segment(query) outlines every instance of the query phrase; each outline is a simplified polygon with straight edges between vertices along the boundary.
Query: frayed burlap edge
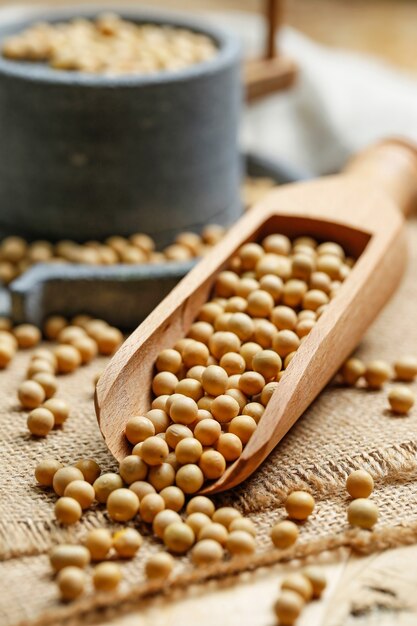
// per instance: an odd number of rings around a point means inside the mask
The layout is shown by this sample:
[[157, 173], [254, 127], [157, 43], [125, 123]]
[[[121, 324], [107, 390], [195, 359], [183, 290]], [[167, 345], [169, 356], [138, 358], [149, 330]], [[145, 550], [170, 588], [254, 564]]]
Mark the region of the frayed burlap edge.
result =
[[340, 534], [321, 538], [299, 544], [287, 551], [271, 550], [247, 559], [235, 559], [209, 568], [193, 569], [180, 574], [170, 583], [149, 582], [133, 585], [127, 592], [110, 594], [100, 594], [81, 600], [75, 605], [65, 605], [57, 607], [43, 614], [33, 621], [23, 620], [17, 626], [54, 626], [58, 623], [62, 626], [69, 626], [73, 623], [92, 624], [99, 620], [108, 619], [115, 615], [119, 616], [131, 610], [142, 602], [160, 594], [168, 597], [176, 591], [189, 588], [191, 586], [236, 576], [244, 572], [249, 572], [261, 567], [266, 567], [296, 559], [302, 559], [319, 554], [325, 551], [334, 551], [341, 548], [349, 548], [361, 555], [365, 555], [417, 542], [417, 521], [407, 526], [379, 528], [371, 532], [352, 528]]
[[29, 519], [12, 524], [0, 521], [0, 561], [15, 559], [28, 556], [35, 556], [49, 552], [51, 545], [62, 543], [77, 543], [88, 530], [101, 527], [109, 524], [109, 520], [105, 512], [92, 507], [83, 517], [83, 527], [76, 530], [72, 528], [64, 528], [55, 521], [36, 521]]
[[[225, 505], [230, 504], [240, 509], [244, 514], [251, 515], [273, 509], [283, 504], [289, 490], [306, 489], [312, 492], [318, 501], [336, 494], [344, 492], [346, 476], [354, 469], [361, 467], [371, 472], [377, 485], [391, 484], [411, 481], [417, 477], [417, 442], [409, 441], [380, 450], [374, 450], [353, 456], [336, 465], [330, 462], [319, 467], [315, 466], [301, 470], [299, 466], [285, 470], [280, 485], [270, 485], [270, 495], [267, 500], [263, 494], [248, 501], [244, 494], [244, 487], [240, 488], [231, 495], [227, 492], [218, 498], [219, 504]], [[65, 531], [55, 521], [47, 522], [36, 522], [29, 519], [11, 526], [0, 521], [0, 554], [1, 560], [39, 555], [49, 551], [51, 543], [55, 544], [66, 542], [73, 543], [81, 539], [73, 529]], [[84, 535], [86, 529], [102, 526], [104, 522], [109, 522], [105, 511], [92, 510], [85, 515], [85, 525], [80, 532]]]
[[312, 492], [317, 500], [329, 497], [345, 490], [345, 482], [348, 475], [352, 470], [360, 468], [365, 469], [371, 473], [377, 485], [381, 485], [399, 482], [407, 482], [417, 477], [417, 441], [410, 440], [405, 442], [384, 448], [367, 451], [339, 460], [337, 464], [332, 461], [318, 465], [303, 468], [298, 465], [287, 468], [280, 468], [279, 474], [280, 482], [273, 484], [269, 483], [267, 496], [263, 490], [252, 489], [250, 501], [245, 493], [245, 484], [221, 496], [221, 504], [229, 504], [240, 509], [242, 513], [249, 515], [275, 508], [283, 504], [290, 490], [305, 489]]

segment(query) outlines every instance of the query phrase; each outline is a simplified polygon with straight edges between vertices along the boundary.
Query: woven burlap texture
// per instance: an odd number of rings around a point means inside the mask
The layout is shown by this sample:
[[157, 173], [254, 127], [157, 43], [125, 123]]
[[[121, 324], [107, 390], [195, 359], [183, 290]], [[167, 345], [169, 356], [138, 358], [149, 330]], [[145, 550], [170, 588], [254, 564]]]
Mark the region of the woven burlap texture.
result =
[[[415, 407], [408, 417], [394, 417], [387, 408], [387, 387], [381, 392], [371, 392], [364, 389], [345, 389], [333, 384], [325, 390], [255, 475], [241, 487], [220, 497], [219, 501], [234, 504], [251, 517], [257, 526], [259, 547], [255, 557], [245, 561], [228, 561], [210, 570], [196, 570], [190, 567], [187, 558], [178, 559], [176, 575], [171, 585], [177, 588], [284, 560], [317, 554], [329, 549], [347, 545], [366, 552], [417, 541], [417, 411]], [[23, 624], [94, 623], [135, 604], [143, 597], [167, 591], [167, 587], [146, 583], [143, 576], [143, 565], [148, 554], [161, 549], [144, 525], [138, 526], [146, 539], [137, 557], [131, 562], [123, 564], [124, 580], [118, 593], [101, 597], [89, 592], [80, 600], [70, 605], [61, 604], [51, 576], [47, 553], [53, 544], [82, 539], [90, 527], [112, 525], [102, 509], [94, 509], [84, 514], [82, 521], [73, 528], [63, 529], [56, 524], [53, 513], [54, 495], [36, 486], [33, 473], [39, 459], [51, 456], [71, 464], [81, 457], [94, 457], [104, 470], [115, 469], [115, 463], [106, 449], [96, 423], [93, 406], [93, 376], [107, 361], [102, 359], [61, 379], [58, 395], [70, 403], [73, 411], [64, 428], [52, 432], [46, 440], [36, 441], [29, 437], [25, 426], [26, 414], [20, 410], [16, 398], [16, 389], [24, 374], [31, 353], [20, 352], [9, 369], [0, 374], [0, 556], [1, 562], [0, 623], [4, 626]], [[417, 220], [413, 219], [408, 226], [411, 254], [407, 275], [396, 294], [364, 339], [357, 352], [365, 359], [382, 358], [392, 361], [401, 354], [417, 353]], [[372, 472], [376, 482], [374, 498], [380, 509], [380, 521], [373, 532], [351, 530], [346, 523], [347, 500], [344, 484], [347, 473], [360, 466]], [[296, 488], [307, 488], [316, 496], [317, 506], [309, 521], [302, 525], [299, 542], [292, 551], [282, 552], [271, 549], [269, 531], [271, 523], [285, 516], [282, 501], [286, 494]]]

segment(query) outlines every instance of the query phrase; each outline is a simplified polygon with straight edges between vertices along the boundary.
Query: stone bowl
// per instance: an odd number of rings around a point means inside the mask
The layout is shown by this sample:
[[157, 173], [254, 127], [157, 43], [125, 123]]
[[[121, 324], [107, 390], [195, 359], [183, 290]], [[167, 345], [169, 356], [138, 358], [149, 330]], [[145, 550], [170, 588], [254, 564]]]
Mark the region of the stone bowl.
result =
[[[15, 234], [30, 239], [71, 239], [80, 242], [90, 239], [103, 239], [112, 234], [129, 235], [140, 230], [149, 233], [161, 247], [172, 241], [179, 231], [200, 229], [207, 223], [231, 224], [241, 212], [239, 188], [241, 175], [237, 137], [242, 97], [240, 75], [240, 45], [234, 36], [215, 27], [174, 15], [137, 10], [121, 10], [115, 9], [122, 17], [140, 23], [167, 24], [189, 29], [212, 37], [218, 48], [217, 54], [209, 60], [178, 71], [146, 75], [111, 76], [56, 70], [44, 64], [9, 60], [0, 55], [0, 236]], [[91, 18], [101, 11], [75, 7], [67, 10], [24, 9], [0, 15], [0, 44], [5, 37], [20, 32], [35, 21], [65, 21], [78, 16]]]
[[[4, 290], [2, 304], [0, 300], [0, 314], [11, 314], [16, 323], [27, 322], [41, 325], [45, 317], [52, 314], [62, 314], [70, 317], [82, 312], [104, 319], [110, 323], [127, 330], [135, 328], [175, 286], [196, 263], [196, 259], [181, 263], [175, 262], [158, 265], [131, 265], [97, 266], [82, 265], [40, 264], [30, 269], [10, 285], [11, 303], [8, 297], [9, 293]], [[243, 167], [250, 176], [271, 178], [278, 184], [285, 184], [311, 177], [307, 173], [289, 166], [258, 155], [250, 154], [243, 161]]]

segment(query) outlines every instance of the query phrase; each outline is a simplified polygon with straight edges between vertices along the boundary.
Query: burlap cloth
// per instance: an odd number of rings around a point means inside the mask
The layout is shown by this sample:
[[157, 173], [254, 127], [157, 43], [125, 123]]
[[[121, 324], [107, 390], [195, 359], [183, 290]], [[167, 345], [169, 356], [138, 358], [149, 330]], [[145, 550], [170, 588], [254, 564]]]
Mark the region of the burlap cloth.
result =
[[[365, 552], [417, 541], [417, 408], [407, 417], [394, 417], [387, 409], [387, 391], [373, 392], [362, 389], [345, 389], [333, 384], [325, 390], [255, 475], [233, 493], [222, 496], [221, 500], [235, 504], [252, 518], [257, 527], [259, 548], [255, 556], [247, 561], [227, 561], [211, 570], [197, 570], [189, 566], [186, 558], [179, 559], [171, 589], [214, 578], [282, 560], [315, 554], [344, 544]], [[59, 602], [56, 586], [52, 583], [47, 551], [54, 543], [81, 539], [91, 527], [111, 524], [102, 510], [92, 510], [72, 529], [61, 529], [54, 520], [53, 505], [56, 497], [36, 486], [33, 474], [36, 463], [43, 457], [53, 456], [69, 464], [84, 456], [95, 457], [106, 471], [116, 466], [104, 445], [96, 423], [92, 401], [94, 373], [104, 367], [104, 359], [61, 379], [58, 396], [68, 400], [72, 407], [72, 413], [64, 428], [53, 432], [46, 440], [34, 441], [28, 435], [25, 424], [26, 413], [20, 411], [16, 399], [16, 389], [23, 376], [30, 354], [20, 352], [10, 368], [0, 374], [0, 556], [0, 626], [22, 624], [101, 623], [108, 617], [128, 608], [145, 596], [168, 592], [167, 588], [144, 582], [143, 564], [148, 554], [160, 549], [145, 527], [139, 527], [147, 538], [137, 558], [123, 565], [124, 579], [118, 594], [99, 596], [91, 592], [69, 606]], [[399, 290], [367, 335], [359, 349], [360, 355], [366, 359], [379, 357], [391, 360], [402, 354], [417, 353], [417, 220], [413, 219], [409, 226], [411, 256], [407, 275]], [[282, 504], [285, 494], [295, 488], [308, 488], [314, 493], [317, 503], [315, 512], [301, 530], [300, 541], [293, 550], [282, 552], [273, 549], [268, 535], [271, 523], [285, 516]], [[372, 473], [377, 484], [373, 498], [380, 507], [380, 521], [373, 532], [349, 529], [346, 522], [346, 497], [344, 482], [349, 470], [363, 466]]]

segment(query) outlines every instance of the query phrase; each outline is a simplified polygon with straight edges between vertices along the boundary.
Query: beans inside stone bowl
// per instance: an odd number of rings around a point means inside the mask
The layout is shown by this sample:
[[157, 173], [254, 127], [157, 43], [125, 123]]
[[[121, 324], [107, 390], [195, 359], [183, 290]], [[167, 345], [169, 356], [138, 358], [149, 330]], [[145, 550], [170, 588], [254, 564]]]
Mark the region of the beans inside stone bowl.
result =
[[187, 29], [168, 25], [149, 24], [145, 23], [139, 24], [112, 13], [103, 13], [92, 19], [75, 18], [67, 22], [50, 23], [46, 22], [37, 22], [23, 30], [5, 39], [2, 48], [3, 55], [7, 58], [15, 60], [44, 62], [57, 70], [65, 70], [118, 75], [135, 73], [147, 74], [165, 71], [174, 71], [206, 61], [216, 54], [216, 44], [210, 37]]

